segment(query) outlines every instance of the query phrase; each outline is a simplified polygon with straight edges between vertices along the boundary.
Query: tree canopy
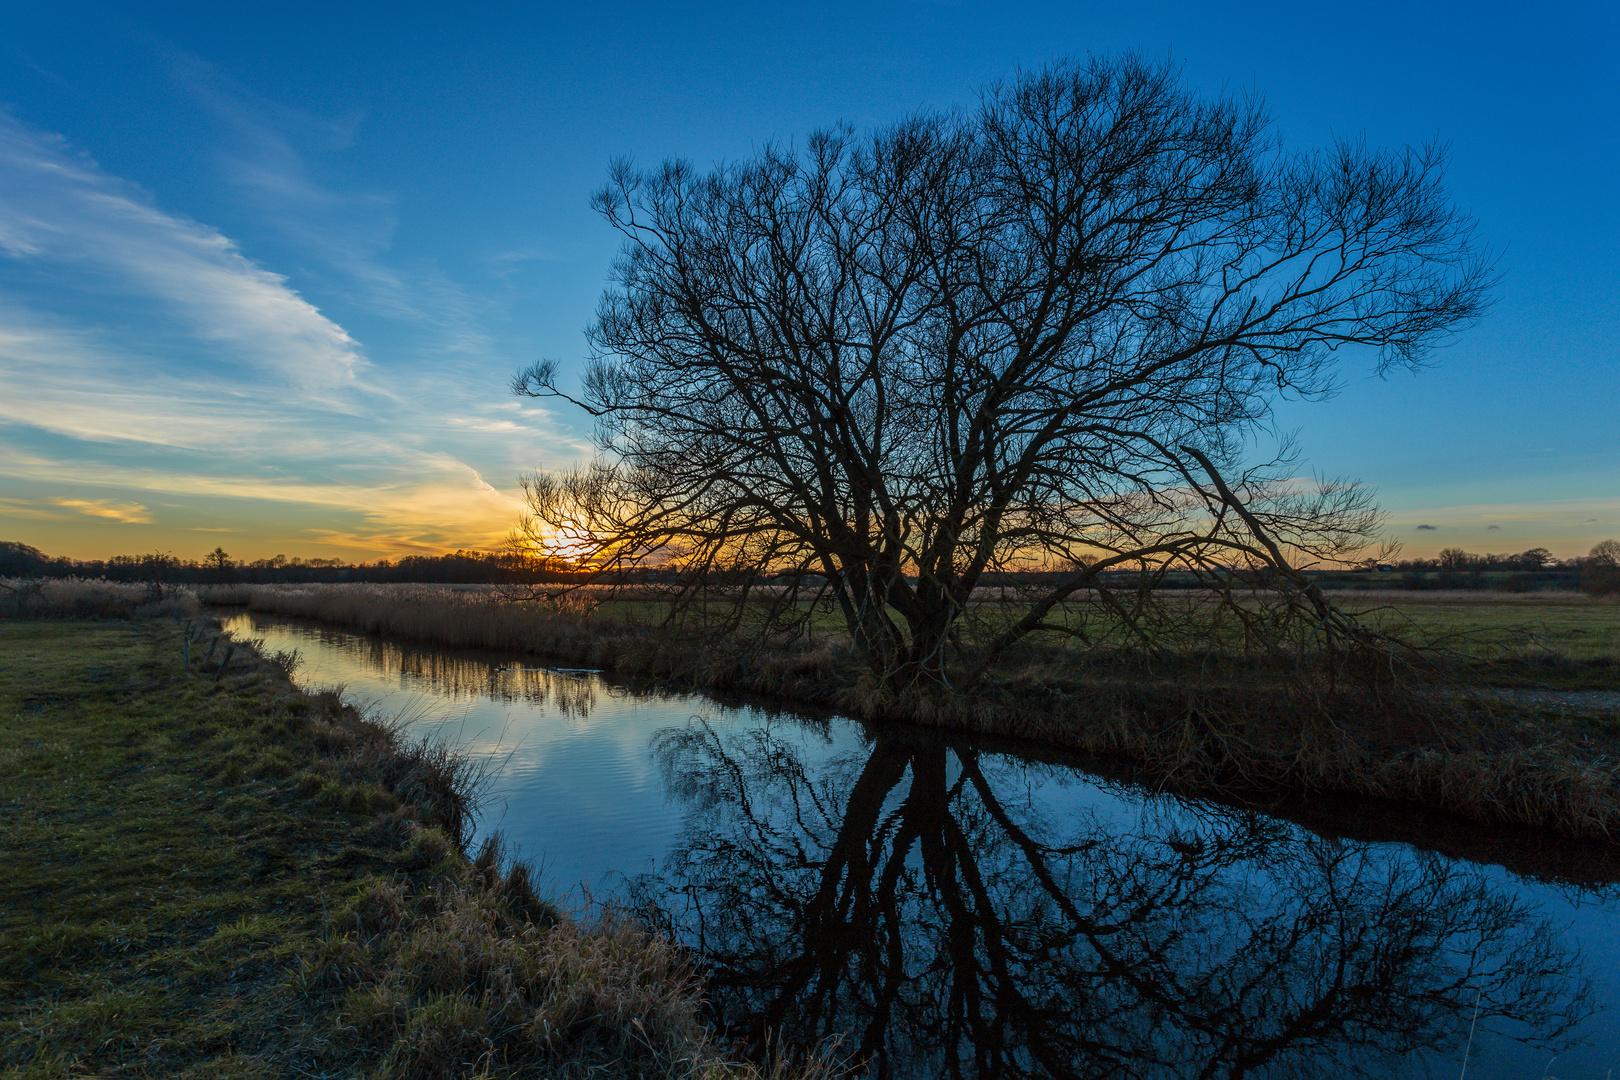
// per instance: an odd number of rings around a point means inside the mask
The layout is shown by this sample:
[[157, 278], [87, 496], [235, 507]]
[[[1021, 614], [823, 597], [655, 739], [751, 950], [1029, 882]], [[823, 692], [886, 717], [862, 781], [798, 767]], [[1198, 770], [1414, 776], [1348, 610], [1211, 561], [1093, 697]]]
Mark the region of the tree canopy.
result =
[[[578, 394], [559, 390], [555, 362], [537, 363], [513, 380], [518, 394], [565, 397], [595, 416], [598, 460], [571, 473], [534, 475], [521, 535], [529, 546], [567, 542], [574, 557], [599, 566], [668, 564], [695, 584], [797, 571], [776, 610], [787, 620], [807, 587], [839, 610], [859, 651], [888, 679], [942, 678], [951, 648], [969, 676], [1026, 635], [1066, 625], [1053, 614], [1081, 594], [1097, 600], [1109, 569], [1191, 570], [1228, 589], [1233, 567], [1261, 568], [1287, 583], [1291, 558], [1344, 558], [1374, 537], [1379, 517], [1358, 484], [1297, 482], [1287, 452], [1261, 466], [1250, 460], [1278, 396], [1328, 393], [1341, 349], [1361, 346], [1379, 367], [1420, 364], [1429, 349], [1480, 314], [1491, 274], [1443, 189], [1441, 149], [1374, 150], [1354, 141], [1306, 152], [1284, 148], [1261, 101], [1247, 96], [1204, 98], [1182, 85], [1173, 66], [1130, 57], [1060, 64], [989, 87], [976, 110], [921, 113], [870, 134], [839, 126], [704, 173], [679, 160], [648, 171], [620, 162], [594, 205], [626, 241], [588, 336], [593, 351]], [[1010, 569], [1048, 569], [968, 657], [958, 631], [979, 590]]]

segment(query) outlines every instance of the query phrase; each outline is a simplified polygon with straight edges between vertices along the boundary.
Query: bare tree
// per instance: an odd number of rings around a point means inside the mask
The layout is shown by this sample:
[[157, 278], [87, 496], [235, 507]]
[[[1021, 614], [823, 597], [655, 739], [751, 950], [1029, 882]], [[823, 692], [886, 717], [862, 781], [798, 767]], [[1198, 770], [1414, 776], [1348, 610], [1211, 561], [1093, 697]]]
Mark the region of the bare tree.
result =
[[[1129, 58], [1059, 64], [987, 89], [976, 112], [919, 115], [867, 136], [843, 126], [704, 174], [678, 160], [646, 173], [621, 162], [594, 205], [627, 241], [588, 337], [594, 350], [578, 396], [559, 390], [554, 362], [539, 362], [513, 380], [517, 394], [566, 398], [596, 417], [599, 459], [572, 473], [531, 477], [522, 542], [543, 547], [564, 533], [581, 562], [610, 569], [667, 563], [691, 586], [724, 579], [740, 599], [763, 574], [797, 570], [799, 585], [767, 596], [768, 621], [799, 617], [805, 581], [840, 611], [858, 650], [891, 685], [973, 678], [1029, 633], [1073, 630], [1063, 606], [1081, 596], [1135, 625], [1108, 586], [1108, 570], [1193, 571], [1219, 594], [1231, 590], [1234, 566], [1263, 571], [1329, 638], [1357, 632], [1291, 569], [1291, 559], [1348, 557], [1373, 537], [1379, 517], [1357, 484], [1294, 482], [1291, 457], [1245, 466], [1279, 396], [1328, 393], [1338, 352], [1365, 346], [1382, 366], [1419, 364], [1428, 349], [1480, 313], [1490, 274], [1442, 188], [1439, 148], [1384, 152], [1345, 142], [1323, 152], [1284, 151], [1260, 102], [1251, 98], [1202, 99], [1180, 85], [1174, 68]], [[1049, 572], [1019, 576], [1019, 607], [963, 641], [978, 589], [1034, 567]]]
[[1464, 570], [1469, 568], [1472, 556], [1462, 548], [1450, 547], [1441, 550], [1438, 555], [1437, 564], [1441, 569], [1452, 570]]
[[1582, 560], [1580, 578], [1582, 586], [1590, 594], [1599, 596], [1620, 593], [1620, 540], [1606, 539], [1593, 547], [1586, 558]]

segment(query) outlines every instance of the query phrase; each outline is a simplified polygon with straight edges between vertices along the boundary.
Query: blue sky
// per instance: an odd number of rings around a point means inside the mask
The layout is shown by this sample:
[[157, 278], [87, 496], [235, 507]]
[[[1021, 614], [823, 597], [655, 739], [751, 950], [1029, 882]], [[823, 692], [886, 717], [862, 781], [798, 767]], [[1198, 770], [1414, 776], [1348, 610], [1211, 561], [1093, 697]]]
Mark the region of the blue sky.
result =
[[1194, 87], [1260, 90], [1291, 146], [1362, 134], [1375, 145], [1448, 141], [1454, 198], [1474, 215], [1503, 276], [1494, 311], [1420, 374], [1370, 378], [1371, 358], [1347, 356], [1334, 400], [1283, 405], [1278, 422], [1298, 431], [1309, 469], [1376, 485], [1394, 537], [1420, 556], [1445, 545], [1504, 552], [1542, 544], [1567, 557], [1620, 532], [1620, 48], [1620, 9], [1612, 4], [901, 4], [758, 5], [34, 4], [9, 11], [0, 40], [0, 537], [79, 557], [165, 549], [196, 558], [220, 543], [233, 554], [364, 557], [497, 544], [517, 514], [517, 474], [565, 465], [588, 452], [581, 417], [507, 395], [510, 373], [540, 356], [576, 362], [617, 241], [586, 205], [613, 157], [687, 157], [704, 166], [839, 120], [875, 126], [920, 108], [969, 104], [983, 83], [1061, 56], [1134, 50], [1177, 59]]

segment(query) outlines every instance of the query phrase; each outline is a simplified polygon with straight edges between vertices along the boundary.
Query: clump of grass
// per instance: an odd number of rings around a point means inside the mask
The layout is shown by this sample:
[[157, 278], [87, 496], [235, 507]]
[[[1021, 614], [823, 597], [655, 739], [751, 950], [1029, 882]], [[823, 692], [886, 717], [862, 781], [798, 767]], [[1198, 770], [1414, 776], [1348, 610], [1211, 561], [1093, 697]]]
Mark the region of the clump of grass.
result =
[[202, 602], [209, 605], [228, 606], [246, 606], [250, 597], [250, 586], [238, 584], [210, 584], [197, 586], [194, 590]]
[[586, 921], [569, 920], [537, 894], [531, 874], [494, 840], [469, 860], [461, 844], [471, 829], [471, 775], [456, 755], [343, 705], [335, 694], [306, 696], [245, 642], [219, 681], [182, 662], [186, 626], [171, 622], [83, 623], [0, 621], [0, 729], [0, 860], [0, 1057], [11, 1080], [79, 1073], [131, 1076], [753, 1076], [752, 1067], [727, 1064], [706, 1039], [694, 975], [668, 943], [611, 912]]

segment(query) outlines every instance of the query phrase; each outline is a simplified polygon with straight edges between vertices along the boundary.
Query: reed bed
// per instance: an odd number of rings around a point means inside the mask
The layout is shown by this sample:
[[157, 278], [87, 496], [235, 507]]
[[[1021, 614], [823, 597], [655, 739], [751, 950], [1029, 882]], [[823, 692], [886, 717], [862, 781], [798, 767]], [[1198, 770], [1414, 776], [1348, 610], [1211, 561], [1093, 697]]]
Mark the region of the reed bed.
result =
[[244, 601], [255, 611], [308, 618], [428, 644], [523, 652], [628, 678], [652, 678], [703, 689], [761, 694], [788, 704], [830, 708], [872, 724], [897, 722], [1043, 742], [1121, 761], [1143, 782], [1192, 794], [1217, 794], [1254, 800], [1313, 792], [1345, 794], [1421, 804], [1481, 823], [1537, 826], [1572, 837], [1620, 840], [1620, 725], [1531, 712], [1439, 678], [1429, 681], [1271, 679], [1264, 671], [1223, 669], [1219, 657], [1136, 658], [1116, 653], [1086, 667], [1060, 649], [1029, 649], [993, 682], [970, 694], [897, 694], [876, 684], [848, 655], [847, 640], [829, 634], [771, 648], [714, 637], [701, 638], [620, 615], [503, 602], [492, 593], [399, 586], [249, 586]]
[[153, 584], [134, 584], [75, 578], [57, 579], [26, 579], [0, 578], [0, 618], [122, 619], [196, 616], [200, 610], [199, 598], [191, 588]]

